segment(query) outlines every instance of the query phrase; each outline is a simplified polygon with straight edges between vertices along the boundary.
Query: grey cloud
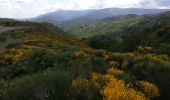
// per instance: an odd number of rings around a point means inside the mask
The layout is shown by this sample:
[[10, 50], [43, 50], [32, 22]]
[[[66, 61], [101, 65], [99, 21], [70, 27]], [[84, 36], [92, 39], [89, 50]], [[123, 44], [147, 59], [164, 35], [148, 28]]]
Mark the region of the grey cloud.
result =
[[156, 0], [158, 1], [155, 0], [155, 1], [158, 5], [165, 6], [170, 6], [170, 0]]
[[142, 0], [139, 4], [142, 6], [150, 6], [151, 4], [155, 4], [158, 8], [165, 7], [166, 8], [170, 7], [170, 0]]
[[[104, 0], [96, 0], [96, 6], [95, 4], [96, 8], [104, 8], [104, 4], [103, 6]], [[92, 8], [93, 8], [93, 7], [92, 6]]]
[[15, 0], [3, 1], [5, 0], [1, 1], [0, 0], [0, 4], [7, 4], [12, 3], [17, 4], [26, 3], [24, 1], [16, 0]]

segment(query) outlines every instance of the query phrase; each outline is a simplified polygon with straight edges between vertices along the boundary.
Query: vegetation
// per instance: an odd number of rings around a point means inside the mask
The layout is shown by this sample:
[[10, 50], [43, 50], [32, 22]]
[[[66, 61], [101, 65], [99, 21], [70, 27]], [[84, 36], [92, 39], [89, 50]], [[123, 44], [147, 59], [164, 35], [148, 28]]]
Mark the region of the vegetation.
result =
[[[160, 30], [163, 29], [155, 26], [153, 29], [144, 29], [142, 34], [134, 28], [139, 34], [133, 33], [125, 36], [112, 38], [110, 35], [95, 36], [86, 40], [79, 40], [67, 34], [53, 25], [46, 23], [40, 23], [22, 22], [11, 20], [3, 20], [0, 25], [4, 27], [15, 27], [13, 31], [9, 30], [0, 34], [1, 39], [0, 44], [0, 100], [77, 100], [148, 100], [169, 100], [170, 86], [170, 62], [169, 47], [168, 34], [164, 34], [160, 35], [161, 32], [169, 32], [166, 30]], [[157, 18], [158, 15], [152, 15], [153, 18]], [[159, 34], [153, 34], [153, 32], [159, 32]], [[130, 26], [139, 27], [140, 25]], [[144, 23], [146, 21], [142, 21], [139, 23]], [[152, 16], [144, 16], [149, 18]]]

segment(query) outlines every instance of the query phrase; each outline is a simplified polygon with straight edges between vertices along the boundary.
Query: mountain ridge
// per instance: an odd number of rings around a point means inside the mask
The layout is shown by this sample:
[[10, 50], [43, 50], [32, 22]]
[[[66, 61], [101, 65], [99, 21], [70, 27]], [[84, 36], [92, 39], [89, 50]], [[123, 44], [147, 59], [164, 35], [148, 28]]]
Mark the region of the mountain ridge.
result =
[[170, 10], [168, 9], [151, 9], [135, 8], [106, 8], [102, 9], [98, 9], [82, 10], [61, 10], [53, 12], [52, 12], [35, 17], [37, 18], [30, 19], [30, 21], [43, 22], [47, 22], [51, 23], [55, 25], [60, 25], [60, 23], [66, 22], [71, 20], [78, 19], [89, 19], [87, 20], [94, 19], [92, 20], [97, 19], [101, 19], [114, 16], [126, 14], [135, 14], [139, 15], [148, 14], [158, 13]]
[[[99, 35], [116, 34], [120, 34], [124, 33], [124, 35], [127, 34], [137, 32], [137, 30], [143, 32], [142, 30], [145, 28], [150, 28], [154, 26], [155, 25], [160, 25], [160, 24], [164, 25], [163, 23], [168, 23], [168, 22], [170, 15], [169, 16], [170, 11], [166, 11], [168, 12], [163, 12], [155, 14], [138, 15], [133, 14], [123, 15], [115, 16], [102, 19], [98, 20], [86, 21], [82, 22], [81, 20], [77, 22], [73, 20], [73, 22], [68, 23], [68, 22], [63, 24], [63, 28], [62, 29], [67, 32], [72, 34], [78, 37], [89, 37], [95, 35]], [[160, 23], [161, 21], [162, 23]]]

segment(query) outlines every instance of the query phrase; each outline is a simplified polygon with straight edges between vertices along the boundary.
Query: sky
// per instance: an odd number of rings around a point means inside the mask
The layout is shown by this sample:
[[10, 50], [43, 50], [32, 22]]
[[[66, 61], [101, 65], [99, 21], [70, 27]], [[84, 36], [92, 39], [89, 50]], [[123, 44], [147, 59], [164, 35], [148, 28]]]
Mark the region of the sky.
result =
[[0, 0], [0, 17], [3, 18], [29, 18], [33, 17], [49, 12], [51, 12], [59, 10], [76, 10], [93, 9], [98, 9], [114, 7], [119, 8], [145, 8], [152, 9], [150, 8], [166, 9], [170, 9], [170, 0]]

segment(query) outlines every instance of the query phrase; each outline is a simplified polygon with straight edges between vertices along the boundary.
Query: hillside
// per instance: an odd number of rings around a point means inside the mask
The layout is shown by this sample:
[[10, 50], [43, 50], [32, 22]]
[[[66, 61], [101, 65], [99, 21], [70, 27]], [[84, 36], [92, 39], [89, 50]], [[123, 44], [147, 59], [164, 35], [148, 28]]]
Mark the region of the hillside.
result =
[[28, 33], [33, 33], [43, 35], [50, 34], [58, 37], [59, 40], [64, 40], [64, 39], [68, 40], [66, 39], [70, 40], [73, 39], [70, 35], [66, 33], [62, 30], [55, 26], [49, 23], [43, 23], [27, 22], [27, 21], [25, 22], [12, 20], [8, 19], [10, 20], [0, 20], [0, 24], [1, 30], [0, 29], [1, 34], [0, 34], [2, 37], [11, 35], [12, 34], [24, 34], [26, 35]]
[[[116, 52], [110, 52], [115, 50], [109, 48], [105, 50], [99, 49], [94, 49], [95, 46], [88, 47], [88, 40], [80, 40], [66, 33], [52, 24], [46, 23], [24, 22], [17, 21], [9, 19], [0, 19], [0, 90], [0, 100], [100, 100], [104, 99], [108, 100], [111, 98], [117, 98], [117, 100], [159, 100], [169, 100], [170, 86], [170, 76], [170, 59], [168, 54], [161, 51], [153, 52], [154, 47], [150, 45], [143, 45], [137, 44], [138, 47], [130, 51], [125, 49], [126, 51], [117, 50]], [[133, 15], [129, 15], [127, 16], [122, 16], [111, 18], [101, 20], [104, 21], [114, 20], [117, 24], [120, 20], [123, 21], [131, 20], [139, 16]], [[95, 40], [94, 42], [102, 43], [108, 47], [112, 47], [112, 45], [108, 45], [109, 42], [111, 44], [116, 43], [109, 40], [108, 38], [108, 42], [102, 42], [106, 39], [100, 39], [101, 42]], [[107, 35], [103, 37], [109, 37], [113, 38], [112, 35]], [[129, 42], [125, 41], [124, 45]], [[101, 44], [99, 48], [103, 48]], [[130, 28], [132, 28], [133, 24]]]
[[[139, 16], [131, 16], [134, 17], [135, 18], [129, 19], [131, 15], [118, 16], [118, 18], [112, 17], [104, 19], [106, 21], [102, 22], [100, 21], [99, 23], [95, 24], [97, 28], [100, 31], [97, 31], [81, 30], [82, 33], [86, 32], [85, 36], [89, 36], [86, 34], [93, 34], [88, 38], [86, 39], [91, 47], [98, 49], [104, 49], [113, 52], [133, 52], [135, 53], [139, 51], [144, 53], [155, 54], [164, 54], [169, 57], [170, 55], [169, 49], [170, 49], [170, 23], [170, 12], [163, 12], [165, 13], [153, 14]], [[147, 70], [148, 66], [152, 66], [152, 64], [146, 61], [145, 64], [141, 62], [141, 67], [142, 65], [144, 69], [143, 72], [144, 77], [148, 77], [149, 76], [145, 76], [145, 72], [147, 73], [146, 68]], [[119, 21], [120, 18], [122, 20], [121, 21], [117, 23], [114, 22]], [[128, 20], [125, 20], [125, 21], [121, 18], [124, 18]], [[123, 23], [123, 27], [119, 26]], [[170, 67], [168, 64], [167, 68], [169, 68]], [[107, 23], [104, 26], [103, 23]], [[156, 70], [152, 70], [153, 73]], [[115, 29], [119, 29], [117, 30], [115, 32]], [[109, 23], [113, 23], [114, 24], [109, 24]], [[103, 31], [103, 29], [107, 29]], [[165, 86], [169, 87], [168, 85]], [[76, 29], [79, 30], [79, 28]], [[111, 29], [111, 31], [108, 30]], [[119, 19], [117, 20], [114, 19]], [[101, 32], [99, 33], [96, 32]], [[155, 61], [158, 62], [160, 61]]]
[[135, 14], [139, 15], [148, 14], [160, 13], [161, 12], [167, 11], [170, 9], [149, 9], [133, 8], [123, 8], [125, 9], [119, 8], [107, 8], [103, 9], [97, 9], [81, 10], [61, 10], [53, 12], [52, 12], [35, 17], [37, 18], [30, 19], [30, 21], [43, 22], [48, 22], [58, 26], [63, 26], [59, 24], [67, 23], [67, 21], [71, 22], [70, 21], [79, 19], [88, 21], [89, 20], [103, 19], [104, 18], [115, 16], [127, 14]]
[[[105, 44], [107, 41], [110, 45], [112, 44], [108, 41], [117, 41], [119, 45], [120, 44], [124, 42], [123, 41], [131, 37], [131, 38], [135, 38], [134, 40], [137, 44], [132, 47], [126, 47], [128, 48], [135, 49], [140, 43], [141, 45], [145, 42], [150, 42], [149, 45], [152, 45], [160, 43], [169, 43], [169, 34], [170, 26], [169, 28], [170, 23], [168, 22], [170, 22], [169, 17], [170, 19], [170, 12], [166, 12], [158, 14], [154, 14], [139, 16], [135, 16], [135, 18], [129, 19], [125, 17], [129, 16], [131, 15], [124, 15], [125, 19], [124, 21], [121, 16], [116, 16], [122, 20], [118, 21], [120, 20], [114, 20], [117, 18], [113, 17], [105, 19], [102, 23], [101, 21], [96, 24], [96, 28], [99, 30], [95, 31], [95, 33], [93, 29], [86, 29], [82, 30], [81, 28], [77, 28], [77, 32], [76, 32], [78, 37], [79, 36], [78, 32], [81, 31], [83, 34], [84, 32], [87, 37], [89, 33], [91, 37], [90, 41], [93, 45], [97, 44], [96, 46], [98, 49], [97, 45], [98, 45], [100, 49], [102, 47], [105, 48], [109, 48], [109, 47], [113, 49], [112, 47]], [[152, 41], [148, 40], [146, 39], [148, 38], [152, 38]], [[73, 28], [69, 30], [74, 30], [74, 28]], [[142, 41], [143, 41], [143, 43], [139, 42]], [[84, 36], [82, 34], [82, 36], [80, 35], [82, 37]], [[129, 41], [131, 40], [127, 40], [127, 42]], [[103, 24], [104, 22], [105, 24], [105, 25]], [[102, 44], [102, 45], [100, 44], [101, 42]], [[135, 40], [136, 38], [136, 42]]]
[[126, 27], [127, 27], [128, 24], [133, 23], [134, 19], [137, 19], [138, 17], [138, 15], [130, 14], [126, 15], [122, 15], [111, 17], [106, 18], [99, 20], [84, 21], [80, 20], [75, 20], [68, 22], [62, 24], [62, 29], [68, 33], [69, 33], [76, 36], [80, 38], [83, 37], [89, 37], [97, 35], [102, 35], [106, 34], [115, 33], [121, 31]]
[[[76, 21], [72, 22], [68, 22], [64, 24], [61, 24], [64, 26], [61, 28], [67, 32], [72, 34], [78, 37], [90, 37], [96, 35], [107, 35], [105, 34], [119, 35], [132, 33], [139, 32], [143, 33], [143, 29], [144, 30], [158, 27], [160, 27], [159, 26], [164, 28], [168, 26], [167, 24], [169, 23], [169, 12], [164, 12], [166, 13], [152, 14], [144, 15], [140, 16], [132, 14], [115, 16], [106, 18], [100, 20], [84, 21], [85, 22], [77, 20], [77, 23]], [[161, 28], [157, 28], [159, 29]]]

